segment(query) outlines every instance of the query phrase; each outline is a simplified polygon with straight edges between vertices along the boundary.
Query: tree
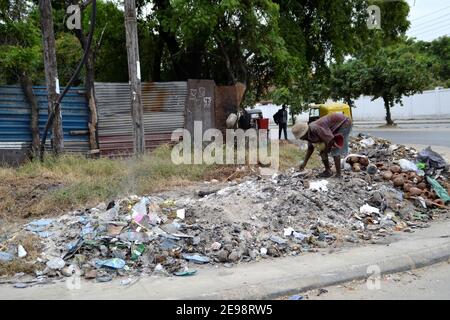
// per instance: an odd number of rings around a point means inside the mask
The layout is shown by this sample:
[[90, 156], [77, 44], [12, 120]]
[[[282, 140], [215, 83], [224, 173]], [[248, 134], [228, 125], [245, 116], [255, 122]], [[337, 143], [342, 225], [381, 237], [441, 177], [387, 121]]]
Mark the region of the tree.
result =
[[136, 9], [134, 0], [125, 0], [125, 19], [126, 39], [126, 43], [128, 59], [128, 69], [130, 81], [131, 97], [131, 108], [133, 128], [134, 144], [134, 151], [138, 156], [143, 154], [145, 151], [145, 140], [143, 118], [143, 108], [141, 100], [141, 75], [138, 40], [137, 29]]
[[[48, 93], [48, 111], [49, 115], [55, 113], [52, 130], [53, 136], [53, 140], [52, 147], [55, 154], [59, 154], [62, 153], [64, 147], [63, 142], [62, 117], [60, 108], [55, 108], [59, 95], [57, 91], [59, 88], [59, 84], [57, 68], [56, 51], [55, 39], [53, 25], [53, 19], [51, 1], [49, 0], [39, 0], [39, 6], [42, 38], [44, 57], [45, 75]], [[41, 151], [45, 146], [41, 145]]]
[[32, 8], [28, 2], [19, 0], [13, 1], [7, 1], [1, 0], [0, 5], [0, 24], [0, 56], [0, 72], [3, 76], [6, 82], [18, 82], [20, 83], [26, 99], [29, 103], [31, 107], [31, 122], [30, 124], [32, 136], [31, 152], [32, 156], [36, 155], [39, 149], [39, 108], [37, 100], [33, 92], [33, 82], [38, 80], [42, 72], [40, 63], [42, 56], [40, 46], [40, 37], [37, 26], [37, 20], [32, 15]]
[[371, 63], [366, 65], [366, 67], [361, 69], [361, 77], [366, 76], [364, 80], [365, 85], [363, 89], [365, 94], [373, 96], [372, 100], [379, 98], [383, 99], [386, 111], [386, 121], [387, 125], [394, 125], [391, 115], [391, 109], [396, 102], [402, 104], [402, 97], [420, 93], [426, 88], [431, 80], [431, 73], [429, 70], [432, 64], [431, 60], [426, 56], [417, 52], [409, 46], [403, 44], [380, 49], [373, 58]]
[[364, 80], [367, 79], [367, 74], [364, 74], [367, 70], [363, 61], [356, 59], [352, 59], [340, 64], [336, 64], [331, 67], [331, 75], [329, 85], [330, 97], [335, 100], [344, 100], [352, 109], [354, 106], [354, 100], [358, 98], [363, 92], [364, 84], [365, 86]]
[[450, 87], [450, 36], [444, 36], [429, 42], [421, 41], [415, 42], [411, 39], [408, 43], [418, 49], [421, 53], [430, 57], [433, 61], [433, 66], [432, 71], [434, 74], [434, 81], [430, 82], [428, 89], [432, 89], [437, 86]]

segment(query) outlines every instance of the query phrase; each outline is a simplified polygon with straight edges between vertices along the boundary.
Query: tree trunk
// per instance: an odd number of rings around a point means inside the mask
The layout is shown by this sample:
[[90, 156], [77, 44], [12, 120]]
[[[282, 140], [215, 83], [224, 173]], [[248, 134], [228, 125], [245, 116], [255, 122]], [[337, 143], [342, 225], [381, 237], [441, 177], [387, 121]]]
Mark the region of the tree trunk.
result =
[[33, 92], [32, 84], [31, 80], [25, 72], [20, 72], [19, 79], [23, 91], [25, 96], [31, 107], [31, 121], [30, 125], [32, 134], [32, 139], [31, 152], [32, 158], [38, 155], [40, 145], [39, 130], [39, 108], [37, 100]]
[[[90, 150], [98, 149], [97, 138], [96, 131], [97, 133], [97, 113], [95, 97], [94, 79], [95, 79], [94, 71], [95, 63], [95, 47], [91, 46], [88, 55], [85, 66], [86, 70], [84, 85], [90, 113], [89, 116], [89, 122], [88, 126], [89, 130], [89, 140]], [[80, 44], [84, 51], [87, 45], [85, 35], [84, 37], [83, 29], [76, 29], [75, 34], [80, 43]]]
[[141, 80], [139, 58], [139, 52], [137, 28], [137, 23], [135, 1], [133, 0], [124, 0], [125, 16], [126, 42], [128, 61], [128, 69], [130, 81], [131, 93], [131, 110], [133, 122], [134, 142], [134, 151], [137, 156], [144, 154], [145, 149], [144, 129], [143, 122], [143, 107], [141, 101]]
[[[42, 37], [43, 41], [43, 45], [44, 61], [46, 82], [48, 94], [48, 109], [49, 115], [55, 111], [55, 104], [59, 96], [59, 84], [57, 70], [55, 40], [53, 24], [51, 0], [40, 0], [39, 5]], [[52, 130], [52, 147], [55, 154], [57, 155], [63, 152], [64, 144], [61, 109], [57, 114], [55, 114]]]
[[388, 126], [394, 125], [394, 123], [391, 117], [391, 106], [392, 104], [388, 97], [383, 97], [385, 107], [386, 111], [386, 122]]

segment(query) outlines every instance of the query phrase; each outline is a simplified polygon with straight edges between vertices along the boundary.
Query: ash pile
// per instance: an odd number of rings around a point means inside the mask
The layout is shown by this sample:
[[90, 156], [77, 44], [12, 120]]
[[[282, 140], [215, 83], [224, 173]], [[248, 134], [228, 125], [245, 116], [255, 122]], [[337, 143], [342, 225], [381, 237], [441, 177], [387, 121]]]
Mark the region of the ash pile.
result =
[[[360, 135], [351, 142], [352, 154], [343, 161], [345, 170], [343, 179], [320, 180], [315, 178], [318, 172], [310, 170], [299, 172], [294, 169], [266, 178], [256, 175], [246, 177], [243, 181], [235, 181], [223, 186], [213, 183], [206, 184], [194, 194], [173, 199], [173, 194], [143, 197], [131, 196], [82, 211], [75, 211], [54, 219], [41, 219], [28, 223], [19, 232], [29, 232], [38, 236], [43, 244], [42, 254], [33, 262], [35, 274], [25, 283], [29, 285], [76, 275], [99, 282], [107, 282], [119, 276], [122, 284], [128, 284], [143, 275], [190, 276], [195, 274], [200, 264], [219, 264], [228, 267], [235, 263], [287, 256], [294, 256], [323, 249], [371, 243], [386, 243], [388, 235], [398, 232], [412, 232], [416, 229], [428, 227], [431, 220], [443, 219], [448, 212], [448, 173], [441, 157], [430, 150], [419, 152], [413, 149], [394, 145], [384, 140]], [[1, 264], [26, 257], [24, 249], [9, 245], [6, 241]]]

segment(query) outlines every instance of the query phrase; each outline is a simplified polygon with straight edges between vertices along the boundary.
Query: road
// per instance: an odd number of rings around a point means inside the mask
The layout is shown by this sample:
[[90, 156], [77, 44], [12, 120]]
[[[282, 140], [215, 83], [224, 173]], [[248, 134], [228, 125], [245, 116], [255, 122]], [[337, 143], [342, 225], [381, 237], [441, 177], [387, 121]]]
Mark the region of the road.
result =
[[358, 134], [362, 132], [386, 139], [398, 144], [415, 144], [431, 146], [435, 146], [450, 147], [450, 129], [444, 128], [438, 128], [434, 129], [428, 128], [386, 129], [364, 128], [354, 127], [353, 132], [354, 135]]
[[[394, 129], [374, 128], [369, 128], [354, 126], [352, 133], [352, 135], [356, 135], [360, 133], [365, 133], [386, 139], [398, 144], [413, 145], [438, 146], [450, 148], [450, 128], [439, 126], [435, 128], [430, 128], [425, 125], [420, 128], [398, 128]], [[272, 127], [270, 132], [271, 139], [278, 139], [278, 128]], [[294, 139], [290, 128], [288, 128], [288, 139]]]
[[356, 281], [336, 286], [325, 288], [326, 291], [318, 296], [320, 290], [315, 290], [300, 294], [306, 299], [311, 300], [377, 300], [381, 299], [386, 300], [414, 300], [418, 299], [431, 300], [446, 300], [450, 299], [450, 262], [446, 262], [425, 268], [396, 274], [388, 275], [380, 277], [379, 281], [374, 278], [368, 281]]

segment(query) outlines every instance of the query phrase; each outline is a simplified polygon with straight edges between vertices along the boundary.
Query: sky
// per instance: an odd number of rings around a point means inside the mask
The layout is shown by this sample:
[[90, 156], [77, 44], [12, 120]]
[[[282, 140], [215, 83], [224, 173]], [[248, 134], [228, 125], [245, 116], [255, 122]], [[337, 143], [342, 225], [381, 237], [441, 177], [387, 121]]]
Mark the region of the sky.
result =
[[420, 40], [430, 41], [444, 35], [450, 35], [450, 0], [407, 0], [411, 8], [409, 17], [411, 24], [410, 28], [407, 33], [408, 36], [415, 37]]

